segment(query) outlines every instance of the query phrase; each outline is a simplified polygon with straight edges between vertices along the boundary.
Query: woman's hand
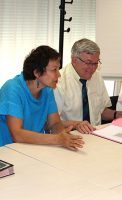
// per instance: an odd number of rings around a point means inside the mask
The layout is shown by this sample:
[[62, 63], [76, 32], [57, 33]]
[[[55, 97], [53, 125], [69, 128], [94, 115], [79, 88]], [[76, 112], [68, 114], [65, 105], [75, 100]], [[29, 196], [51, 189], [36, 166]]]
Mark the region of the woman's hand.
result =
[[82, 136], [78, 135], [73, 135], [69, 132], [72, 128], [73, 127], [68, 127], [66, 130], [66, 132], [60, 133], [59, 136], [60, 144], [65, 147], [71, 150], [75, 150], [75, 151], [79, 149], [77, 148], [82, 148], [84, 144], [84, 142]]
[[85, 133], [84, 134], [86, 133], [89, 134], [93, 132], [95, 129], [88, 121], [82, 121], [80, 122], [75, 125], [75, 129], [81, 133]]

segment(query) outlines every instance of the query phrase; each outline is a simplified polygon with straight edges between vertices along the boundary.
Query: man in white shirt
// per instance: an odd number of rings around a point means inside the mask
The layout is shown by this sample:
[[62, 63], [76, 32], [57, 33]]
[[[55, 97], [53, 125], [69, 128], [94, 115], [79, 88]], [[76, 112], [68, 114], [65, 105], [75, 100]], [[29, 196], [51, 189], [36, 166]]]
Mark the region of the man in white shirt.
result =
[[78, 80], [82, 79], [87, 81], [86, 85], [89, 105], [90, 123], [93, 125], [97, 125], [101, 124], [101, 120], [113, 120], [114, 118], [122, 116], [121, 112], [118, 113], [114, 110], [108, 108], [106, 108], [111, 106], [111, 102], [105, 87], [104, 82], [101, 76], [99, 68], [100, 60], [100, 49], [96, 43], [88, 39], [82, 39], [80, 40], [75, 42], [71, 50], [71, 63], [69, 64], [65, 67], [60, 70], [61, 76], [58, 82], [57, 87], [54, 92], [60, 115], [63, 121], [64, 120], [76, 120], [78, 121], [83, 120], [83, 114], [82, 91], [82, 83]]

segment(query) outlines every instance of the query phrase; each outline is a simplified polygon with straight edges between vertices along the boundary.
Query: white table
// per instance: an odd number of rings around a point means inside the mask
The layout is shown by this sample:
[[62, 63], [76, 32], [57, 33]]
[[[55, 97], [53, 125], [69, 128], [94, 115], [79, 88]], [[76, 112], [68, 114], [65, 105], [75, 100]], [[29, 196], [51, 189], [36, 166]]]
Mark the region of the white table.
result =
[[[46, 199], [51, 199], [84, 200], [104, 200], [112, 199], [121, 200], [122, 198], [122, 145], [114, 142], [91, 135], [84, 135], [85, 147], [77, 152], [74, 152], [63, 148], [55, 146], [37, 145], [21, 144], [15, 143], [7, 146], [2, 149], [7, 149], [8, 151], [12, 151], [12, 154], [20, 155], [15, 159], [11, 160], [20, 172], [22, 177], [19, 177], [18, 170], [14, 176], [13, 176], [18, 185], [19, 178], [24, 180], [24, 187], [27, 192], [30, 188], [33, 188], [33, 192], [38, 194], [36, 198], [31, 194], [32, 190], [30, 189], [30, 199]], [[22, 159], [26, 160], [25, 163], [18, 157], [22, 157]], [[30, 166], [29, 162], [33, 164], [30, 169]], [[0, 148], [0, 155], [3, 150]], [[29, 176], [29, 180], [24, 177]], [[22, 200], [25, 198], [20, 195]]]
[[[0, 148], [0, 158], [9, 162], [13, 163], [15, 168], [15, 174], [4, 178], [0, 179], [0, 199], [9, 200], [43, 200], [48, 200], [52, 199], [57, 200], [63, 200], [74, 199], [72, 200], [88, 199], [92, 200], [91, 196], [93, 196], [97, 191], [97, 194], [101, 194], [101, 192], [103, 196], [105, 193], [109, 194], [108, 191], [107, 191], [102, 188], [88, 182], [83, 181], [80, 177], [75, 177], [70, 174], [58, 169], [54, 167], [22, 154], [7, 148], [3, 147], [4, 148]], [[109, 195], [113, 196], [113, 192]]]

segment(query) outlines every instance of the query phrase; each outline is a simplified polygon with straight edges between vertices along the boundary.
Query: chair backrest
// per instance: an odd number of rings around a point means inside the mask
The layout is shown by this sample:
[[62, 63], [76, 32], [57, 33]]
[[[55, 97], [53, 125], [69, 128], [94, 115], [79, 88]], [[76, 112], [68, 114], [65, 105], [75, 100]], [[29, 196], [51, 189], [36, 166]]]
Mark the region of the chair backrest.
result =
[[110, 97], [112, 105], [110, 108], [110, 109], [115, 110], [116, 110], [116, 105], [118, 100], [118, 96], [112, 96]]
[[[118, 96], [110, 96], [110, 101], [111, 99], [112, 106], [110, 107], [109, 108], [113, 110], [116, 110], [116, 105], [118, 100]], [[111, 123], [113, 121], [111, 120], [103, 120], [102, 119], [101, 124]]]

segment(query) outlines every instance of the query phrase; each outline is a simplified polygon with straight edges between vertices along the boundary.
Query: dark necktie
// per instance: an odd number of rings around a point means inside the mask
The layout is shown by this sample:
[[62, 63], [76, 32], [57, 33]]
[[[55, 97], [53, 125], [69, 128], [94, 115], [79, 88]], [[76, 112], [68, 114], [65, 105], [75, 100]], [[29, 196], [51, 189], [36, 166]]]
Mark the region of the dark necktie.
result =
[[83, 107], [83, 120], [86, 120], [90, 122], [89, 110], [89, 106], [87, 92], [86, 84], [86, 80], [82, 79], [80, 79], [80, 81], [82, 84], [82, 93]]

